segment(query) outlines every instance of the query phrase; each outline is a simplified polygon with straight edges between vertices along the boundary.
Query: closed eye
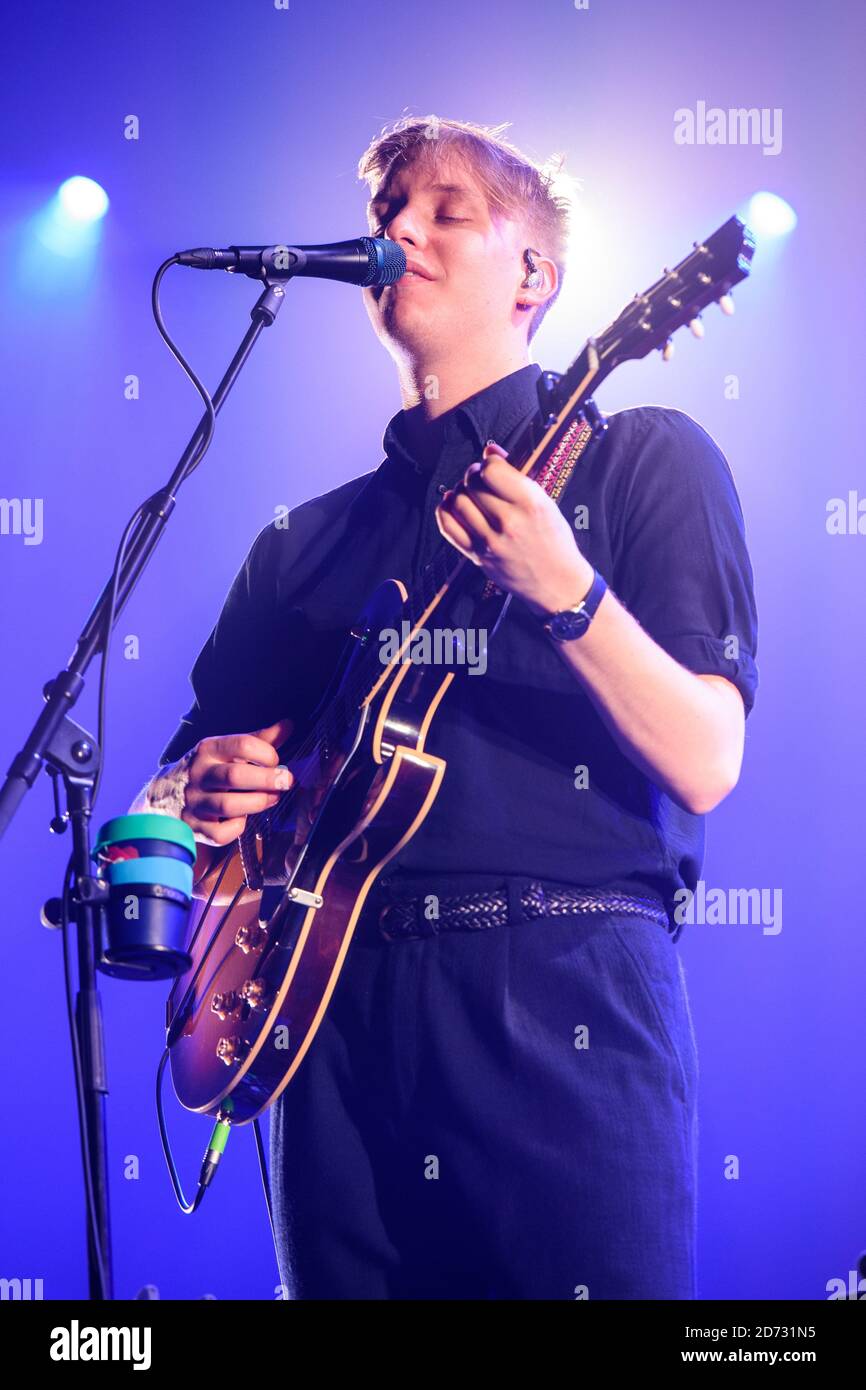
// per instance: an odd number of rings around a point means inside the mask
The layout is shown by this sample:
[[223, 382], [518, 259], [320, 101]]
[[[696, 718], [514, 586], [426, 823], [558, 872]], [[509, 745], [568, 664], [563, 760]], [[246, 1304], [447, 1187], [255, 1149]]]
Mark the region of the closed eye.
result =
[[[454, 223], [465, 223], [472, 219], [439, 214], [436, 220]], [[381, 236], [389, 225], [390, 219], [380, 219], [375, 225], [374, 236]]]

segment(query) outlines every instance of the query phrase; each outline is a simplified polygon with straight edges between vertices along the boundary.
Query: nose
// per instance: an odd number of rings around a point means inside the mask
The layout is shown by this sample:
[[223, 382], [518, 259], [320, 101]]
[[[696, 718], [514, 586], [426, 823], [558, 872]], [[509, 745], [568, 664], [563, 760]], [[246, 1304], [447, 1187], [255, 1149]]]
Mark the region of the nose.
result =
[[399, 243], [405, 241], [414, 246], [418, 246], [423, 236], [420, 226], [420, 219], [407, 203], [392, 217], [383, 235]]

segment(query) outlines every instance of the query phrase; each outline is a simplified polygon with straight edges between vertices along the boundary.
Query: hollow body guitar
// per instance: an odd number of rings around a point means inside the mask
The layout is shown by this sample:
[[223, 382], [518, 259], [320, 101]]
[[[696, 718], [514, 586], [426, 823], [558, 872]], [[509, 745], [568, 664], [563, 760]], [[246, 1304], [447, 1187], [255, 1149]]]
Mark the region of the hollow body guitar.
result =
[[[264, 1111], [291, 1081], [315, 1037], [335, 987], [365, 901], [381, 868], [406, 845], [426, 818], [446, 772], [446, 763], [424, 747], [436, 712], [456, 676], [453, 668], [420, 664], [411, 658], [413, 640], [433, 620], [446, 631], [455, 600], [470, 595], [473, 626], [494, 636], [509, 599], [488, 585], [481, 591], [478, 571], [444, 541], [414, 595], [393, 579], [378, 587], [353, 625], [340, 663], [308, 729], [279, 751], [294, 783], [271, 810], [248, 817], [242, 837], [222, 852], [202, 847], [189, 923], [190, 969], [174, 982], [167, 1004], [167, 1036], [173, 1085], [181, 1103], [189, 1109], [246, 1123]], [[536, 478], [585, 417], [603, 429], [589, 395], [620, 362], [645, 356], [717, 299], [730, 312], [729, 289], [748, 274], [754, 244], [746, 227], [734, 217], [627, 306], [606, 332], [588, 342], [564, 376], [544, 375], [539, 382], [539, 410], [512, 446], [509, 461], [525, 475]], [[389, 660], [381, 659], [381, 634], [389, 629], [406, 635]]]

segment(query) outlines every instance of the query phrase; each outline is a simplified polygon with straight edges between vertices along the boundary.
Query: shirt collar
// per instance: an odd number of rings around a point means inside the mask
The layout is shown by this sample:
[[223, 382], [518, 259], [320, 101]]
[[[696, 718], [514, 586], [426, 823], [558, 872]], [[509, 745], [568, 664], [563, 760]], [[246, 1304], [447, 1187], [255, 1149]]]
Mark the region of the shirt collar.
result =
[[[477, 392], [439, 417], [443, 450], [468, 433], [479, 455], [488, 439], [492, 438], [501, 443], [521, 420], [525, 419], [538, 403], [537, 383], [543, 370], [537, 363], [529, 363]], [[389, 421], [383, 436], [383, 449], [389, 459], [406, 463], [419, 473], [428, 472], [434, 465], [434, 461], [419, 459], [408, 446], [406, 423], [410, 411], [420, 412], [422, 407], [418, 405], [398, 412]]]

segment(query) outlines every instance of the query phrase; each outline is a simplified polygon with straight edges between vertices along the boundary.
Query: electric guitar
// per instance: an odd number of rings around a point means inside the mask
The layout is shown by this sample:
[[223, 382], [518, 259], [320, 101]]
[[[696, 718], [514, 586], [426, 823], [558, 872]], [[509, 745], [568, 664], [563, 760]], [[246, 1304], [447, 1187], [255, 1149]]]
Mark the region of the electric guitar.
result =
[[[262, 1113], [291, 1081], [312, 1042], [335, 987], [367, 895], [379, 872], [412, 838], [428, 814], [446, 772], [445, 760], [424, 750], [431, 724], [456, 672], [440, 666], [424, 666], [404, 656], [415, 635], [434, 618], [444, 621], [450, 604], [478, 578], [479, 570], [444, 541], [415, 594], [393, 579], [378, 586], [355, 621], [337, 669], [309, 725], [280, 750], [280, 760], [293, 774], [294, 782], [271, 810], [249, 816], [240, 839], [222, 850], [200, 846], [187, 944], [192, 968], [175, 980], [167, 1004], [167, 1043], [175, 1092], [185, 1108], [246, 1123]], [[755, 244], [747, 227], [735, 216], [631, 302], [603, 333], [588, 341], [565, 374], [545, 373], [539, 383], [539, 410], [511, 447], [509, 461], [525, 476], [537, 478], [575, 425], [606, 429], [590, 395], [621, 362], [639, 359], [658, 347], [669, 357], [672, 335], [687, 323], [701, 336], [700, 311], [715, 301], [731, 313], [730, 288], [748, 275]], [[473, 600], [476, 626], [492, 636], [509, 599], [490, 584]], [[378, 635], [386, 628], [406, 635], [390, 662], [382, 659]]]

